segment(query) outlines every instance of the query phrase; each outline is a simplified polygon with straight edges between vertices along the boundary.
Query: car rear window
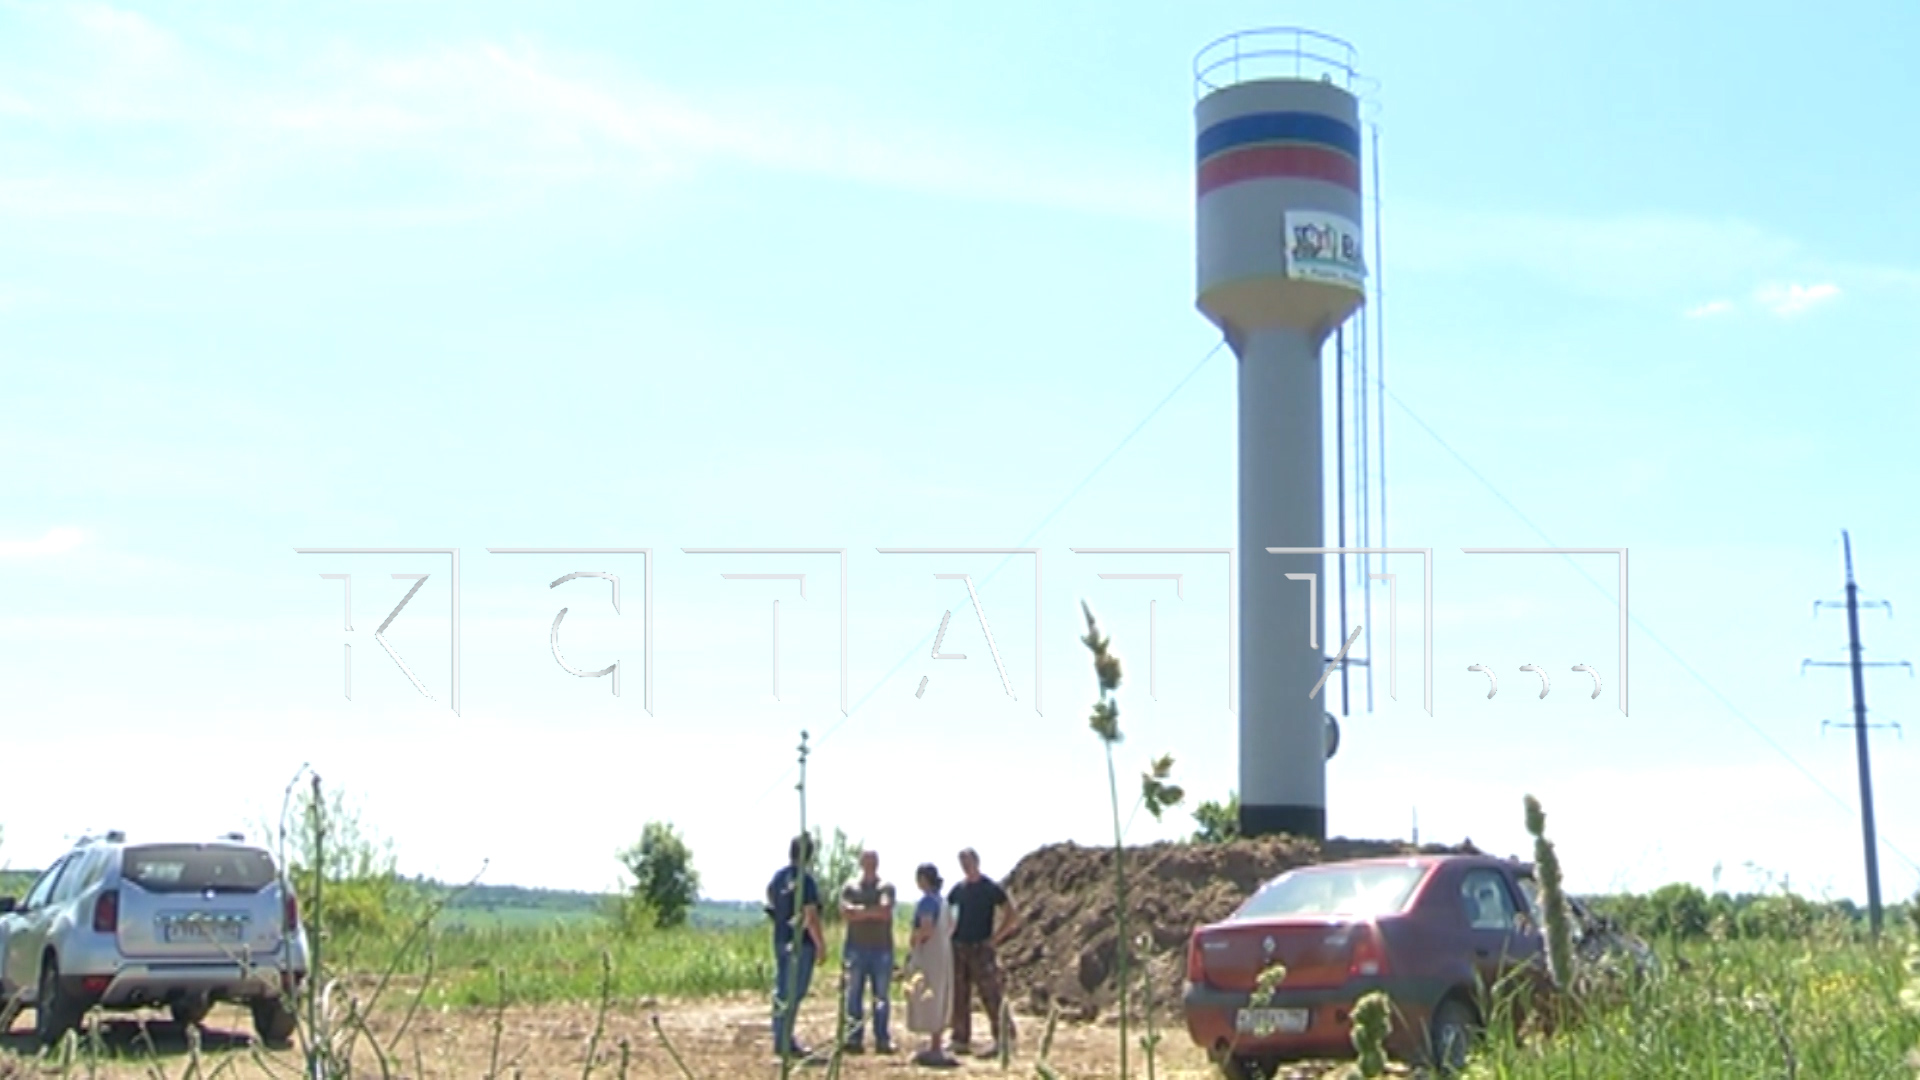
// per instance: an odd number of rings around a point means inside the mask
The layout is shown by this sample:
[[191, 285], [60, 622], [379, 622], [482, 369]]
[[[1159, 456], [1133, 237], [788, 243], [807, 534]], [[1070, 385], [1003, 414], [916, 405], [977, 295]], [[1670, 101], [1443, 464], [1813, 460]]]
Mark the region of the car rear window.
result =
[[1292, 871], [1273, 880], [1245, 902], [1233, 917], [1237, 920], [1276, 918], [1295, 916], [1313, 917], [1346, 915], [1371, 916], [1403, 911], [1414, 889], [1427, 871], [1419, 865], [1391, 865], [1387, 866], [1325, 867]]
[[152, 845], [126, 848], [123, 854], [122, 877], [150, 892], [164, 893], [215, 891], [256, 892], [274, 882], [277, 877], [271, 857], [262, 850], [229, 846], [180, 844], [176, 845]]

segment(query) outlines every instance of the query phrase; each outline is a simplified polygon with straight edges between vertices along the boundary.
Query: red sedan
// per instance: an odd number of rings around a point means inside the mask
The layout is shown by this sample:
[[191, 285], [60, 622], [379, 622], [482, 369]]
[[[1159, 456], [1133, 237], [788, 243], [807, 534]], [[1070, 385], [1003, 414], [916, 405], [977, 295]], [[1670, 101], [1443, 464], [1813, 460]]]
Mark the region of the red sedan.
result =
[[[1189, 945], [1185, 1012], [1189, 1033], [1234, 1078], [1268, 1075], [1281, 1063], [1313, 1059], [1352, 1059], [1351, 1010], [1362, 995], [1380, 989], [1394, 1006], [1387, 1051], [1398, 1060], [1457, 1068], [1482, 1020], [1485, 992], [1518, 967], [1544, 979], [1544, 943], [1526, 884], [1532, 873], [1528, 865], [1485, 855], [1442, 855], [1361, 860], [1299, 868], [1271, 880], [1224, 920], [1195, 929]], [[1263, 993], [1256, 993], [1261, 972], [1278, 967], [1284, 974]]]

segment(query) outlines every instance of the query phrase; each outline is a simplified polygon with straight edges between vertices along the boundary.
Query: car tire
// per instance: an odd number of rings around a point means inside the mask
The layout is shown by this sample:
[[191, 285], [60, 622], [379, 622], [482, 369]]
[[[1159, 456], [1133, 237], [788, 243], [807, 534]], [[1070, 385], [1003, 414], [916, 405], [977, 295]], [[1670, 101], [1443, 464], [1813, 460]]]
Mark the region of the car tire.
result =
[[1269, 1080], [1275, 1071], [1265, 1063], [1255, 1058], [1238, 1056], [1228, 1056], [1218, 1061], [1217, 1066], [1224, 1080]]
[[79, 1028], [83, 1010], [60, 990], [58, 963], [50, 958], [43, 963], [35, 1004], [35, 1035], [43, 1047], [56, 1046], [67, 1033]]
[[202, 1024], [211, 1011], [211, 1002], [198, 1000], [176, 1001], [168, 1006], [172, 1020], [183, 1028], [194, 1027]]
[[282, 995], [270, 998], [257, 999], [250, 1003], [254, 1029], [263, 1044], [272, 1049], [284, 1049], [290, 1046], [297, 1027], [297, 1018], [290, 1001]]
[[1430, 1062], [1442, 1076], [1454, 1075], [1464, 1068], [1477, 1033], [1478, 1017], [1471, 1005], [1457, 997], [1447, 997], [1434, 1009], [1430, 1024]]

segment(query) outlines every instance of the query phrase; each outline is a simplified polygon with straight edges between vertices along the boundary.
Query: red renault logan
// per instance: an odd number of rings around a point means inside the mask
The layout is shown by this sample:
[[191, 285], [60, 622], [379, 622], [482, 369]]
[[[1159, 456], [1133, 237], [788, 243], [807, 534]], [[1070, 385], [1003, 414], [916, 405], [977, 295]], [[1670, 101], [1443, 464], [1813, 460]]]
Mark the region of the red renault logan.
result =
[[[1545, 980], [1544, 944], [1530, 890], [1531, 866], [1486, 855], [1437, 855], [1360, 860], [1298, 868], [1271, 880], [1224, 920], [1196, 928], [1190, 940], [1184, 1001], [1187, 1027], [1196, 1044], [1207, 1049], [1231, 1078], [1268, 1076], [1280, 1063], [1314, 1059], [1352, 1059], [1351, 1010], [1360, 997], [1373, 990], [1385, 991], [1394, 1008], [1387, 1052], [1401, 1061], [1459, 1067], [1481, 1018], [1484, 993], [1517, 968], [1528, 968], [1527, 980]], [[1266, 993], [1255, 993], [1262, 972], [1277, 966], [1285, 973]]]

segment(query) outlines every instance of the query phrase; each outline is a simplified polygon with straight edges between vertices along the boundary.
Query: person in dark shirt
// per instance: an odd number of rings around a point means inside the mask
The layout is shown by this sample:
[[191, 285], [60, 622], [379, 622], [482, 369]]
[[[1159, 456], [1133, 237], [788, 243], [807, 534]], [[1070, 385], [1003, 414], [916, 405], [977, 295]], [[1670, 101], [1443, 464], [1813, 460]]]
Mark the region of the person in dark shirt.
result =
[[[972, 994], [977, 987], [994, 1042], [978, 1051], [981, 1057], [997, 1056], [1003, 1038], [1009, 1045], [1015, 1040], [1011, 1016], [1002, 1017], [1003, 985], [996, 950], [1019, 924], [1019, 912], [1002, 885], [980, 873], [978, 854], [971, 847], [958, 854], [964, 878], [952, 888], [947, 901], [957, 909], [953, 940], [954, 987], [951, 1050], [965, 1054], [971, 1050]], [[995, 915], [1003, 909], [1006, 919], [996, 928]]]
[[[824, 934], [820, 919], [820, 897], [817, 882], [807, 867], [811, 864], [812, 844], [805, 836], [795, 838], [790, 844], [789, 863], [777, 872], [768, 885], [766, 909], [772, 920], [776, 975], [773, 1004], [773, 1033], [775, 1054], [806, 1058], [811, 1053], [792, 1037], [792, 1029], [799, 1003], [806, 995], [817, 958], [825, 952]], [[795, 922], [800, 924], [805, 934], [795, 947]]]

